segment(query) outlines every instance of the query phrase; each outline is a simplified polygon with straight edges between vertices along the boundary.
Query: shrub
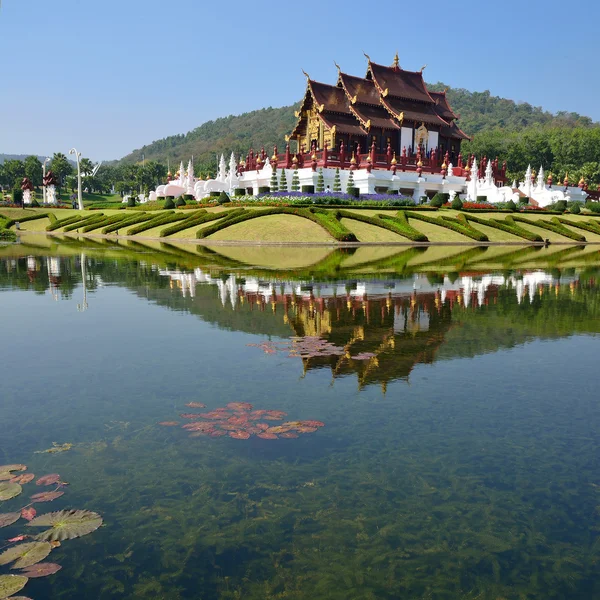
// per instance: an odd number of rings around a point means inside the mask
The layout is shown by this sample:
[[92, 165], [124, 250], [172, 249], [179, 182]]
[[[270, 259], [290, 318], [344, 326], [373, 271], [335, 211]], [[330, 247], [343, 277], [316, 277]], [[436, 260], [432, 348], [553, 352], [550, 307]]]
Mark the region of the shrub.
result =
[[23, 202], [23, 191], [19, 188], [15, 188], [12, 193], [12, 202], [15, 204], [22, 204]]
[[72, 231], [81, 227], [84, 227], [93, 223], [96, 223], [104, 220], [105, 216], [101, 213], [99, 214], [93, 214], [82, 219], [76, 222], [66, 226], [63, 229], [64, 232]]
[[319, 193], [323, 193], [325, 189], [324, 180], [323, 170], [322, 167], [319, 171], [316, 190]]
[[373, 217], [343, 210], [338, 212], [341, 218], [345, 218], [367, 223], [393, 232], [412, 241], [419, 242], [427, 242], [429, 238], [409, 225], [403, 212], [400, 217], [394, 217], [389, 215], [379, 214]]
[[234, 191], [234, 196], [237, 197], [241, 197], [246, 195], [246, 190], [243, 188], [235, 188]]
[[309, 209], [286, 207], [279, 208], [271, 208], [259, 211], [245, 211], [241, 209], [242, 213], [222, 220], [198, 231], [197, 236], [201, 240], [227, 227], [247, 220], [269, 215], [288, 214], [306, 218], [320, 225], [338, 241], [345, 242], [350, 242], [357, 241], [356, 236], [341, 224], [339, 220], [335, 219], [333, 214], [325, 209]]
[[183, 197], [184, 200], [187, 201], [194, 201], [195, 199], [194, 195], [190, 194], [184, 194]]
[[188, 217], [181, 213], [176, 213], [170, 212], [168, 213], [163, 213], [133, 227], [128, 231], [128, 235], [135, 235], [158, 226], [171, 223], [178, 221], [187, 219]]
[[219, 193], [218, 199], [218, 203], [221, 205], [225, 204], [230, 202], [230, 198], [226, 192], [223, 191]]
[[553, 210], [561, 212], [565, 212], [567, 208], [567, 202], [563, 200], [559, 200], [551, 207], [552, 209]]
[[358, 187], [350, 186], [347, 189], [347, 194], [355, 198], [359, 198], [360, 196], [360, 191]]
[[[443, 193], [439, 192], [434, 195], [434, 196], [431, 201], [431, 206], [440, 207], [445, 204], [449, 202], [450, 197], [449, 193]], [[435, 200], [435, 205], [434, 203]]]
[[173, 200], [173, 197], [167, 197], [164, 203], [163, 208], [163, 209], [170, 210], [175, 208], [175, 204]]
[[412, 218], [443, 227], [454, 231], [469, 238], [482, 242], [488, 241], [488, 237], [484, 233], [477, 230], [471, 226], [463, 215], [459, 215], [459, 219], [454, 219], [450, 217], [435, 217], [427, 216], [417, 212], [405, 212], [407, 218]]
[[585, 208], [591, 212], [596, 213], [596, 214], [600, 213], [600, 202], [596, 202], [588, 200], [587, 200], [585, 204]]
[[570, 208], [570, 213], [573, 214], [580, 214], [581, 210], [580, 204], [578, 203], [574, 203]]
[[586, 222], [578, 220], [576, 221], [568, 220], [563, 218], [557, 217], [558, 222], [567, 225], [590, 232], [600, 236], [600, 224], [593, 221]]
[[130, 207], [135, 207], [136, 205], [136, 200], [135, 196], [130, 196], [128, 199], [127, 206]]
[[136, 214], [126, 214], [125, 219], [122, 220], [104, 227], [100, 232], [104, 234], [111, 233], [114, 231], [118, 231], [119, 228], [125, 229], [130, 226], [153, 219], [156, 216], [148, 213], [140, 213]]
[[517, 236], [532, 242], [543, 242], [543, 238], [538, 235], [518, 226], [514, 221], [512, 216], [507, 216], [505, 220], [501, 221], [497, 219], [491, 219], [485, 220], [469, 214], [466, 218], [470, 221], [491, 227]]
[[461, 199], [457, 196], [453, 199], [451, 206], [453, 210], [461, 210], [463, 206], [463, 203]]
[[341, 188], [340, 173], [339, 167], [337, 168], [336, 168], [333, 185], [333, 191], [334, 193], [339, 192], [341, 192]]
[[176, 207], [186, 206], [186, 202], [183, 196], [180, 196], [176, 201], [175, 203]]
[[7, 229], [0, 228], [0, 240], [4, 242], [12, 242], [16, 241], [17, 237], [15, 232], [11, 230]]
[[552, 221], [546, 221], [541, 219], [531, 220], [521, 216], [514, 216], [513, 218], [515, 222], [521, 222], [529, 225], [538, 227], [558, 234], [573, 240], [581, 242], [585, 242], [586, 241], [585, 237], [568, 229], [556, 219], [552, 219]]
[[265, 194], [270, 192], [270, 187], [268, 186], [259, 186], [258, 191], [259, 194]]
[[511, 198], [506, 204], [506, 208], [514, 212], [515, 211], [517, 210], [517, 207], [514, 201]]
[[519, 199], [519, 204], [529, 204], [529, 198], [525, 196], [520, 196]]
[[214, 198], [219, 198], [221, 193], [222, 192], [216, 191], [212, 191], [209, 193], [209, 197]]
[[315, 192], [315, 186], [313, 185], [302, 185], [301, 188], [301, 192], [304, 194], [314, 194]]

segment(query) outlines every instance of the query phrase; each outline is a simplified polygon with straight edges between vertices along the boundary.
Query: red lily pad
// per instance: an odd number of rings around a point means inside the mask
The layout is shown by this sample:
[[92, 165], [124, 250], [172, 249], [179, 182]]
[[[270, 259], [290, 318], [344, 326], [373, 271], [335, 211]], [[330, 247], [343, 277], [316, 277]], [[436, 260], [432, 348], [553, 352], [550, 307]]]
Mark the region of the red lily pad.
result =
[[35, 477], [35, 475], [31, 473], [27, 473], [27, 474], [20, 475], [13, 478], [9, 480], [11, 483], [17, 483], [21, 485], [27, 484], [28, 483], [32, 481]]
[[317, 427], [317, 428], [326, 426], [325, 425], [325, 423], [317, 420], [306, 420], [300, 422], [302, 426], [311, 427]]
[[252, 410], [253, 406], [252, 404], [243, 402], [231, 402], [226, 405], [228, 409], [232, 410], [241, 411], [247, 411]]
[[25, 508], [21, 510], [21, 515], [25, 520], [30, 521], [34, 519], [36, 517], [37, 513], [36, 509], [32, 507], [28, 507], [30, 508]]
[[26, 568], [25, 568], [20, 571], [23, 575], [30, 578], [34, 578], [43, 577], [55, 574], [57, 572], [63, 568], [55, 563], [39, 563]]
[[64, 495], [64, 492], [56, 491], [52, 492], [44, 492], [35, 494], [30, 497], [32, 501], [37, 503], [48, 502], [52, 501]]
[[281, 433], [279, 437], [287, 439], [292, 439], [299, 438], [299, 435], [295, 433], [290, 432]]
[[229, 432], [229, 436], [232, 438], [245, 440], [250, 438], [250, 434], [248, 432], [240, 430], [235, 430], [237, 431], [233, 431]]
[[208, 434], [212, 437], [219, 437], [227, 435], [227, 432], [223, 430], [215, 430]]
[[188, 419], [195, 419], [202, 418], [202, 415], [200, 414], [187, 413], [183, 413], [179, 415], [181, 418]]
[[41, 486], [45, 486], [54, 485], [60, 482], [60, 475], [55, 473], [47, 475], [41, 477], [36, 481], [36, 485]]
[[257, 434], [257, 438], [258, 437], [262, 439], [266, 439], [270, 440], [274, 439], [278, 439], [278, 436], [272, 433], [264, 432]]

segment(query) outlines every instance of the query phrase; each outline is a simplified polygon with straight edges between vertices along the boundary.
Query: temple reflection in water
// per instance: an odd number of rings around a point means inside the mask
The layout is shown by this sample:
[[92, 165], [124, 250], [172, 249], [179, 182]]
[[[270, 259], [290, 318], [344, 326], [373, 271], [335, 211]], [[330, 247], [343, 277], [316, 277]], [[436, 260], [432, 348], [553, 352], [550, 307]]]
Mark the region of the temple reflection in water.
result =
[[491, 273], [480, 272], [414, 273], [403, 277], [369, 273], [362, 278], [325, 278], [321, 281], [272, 277], [236, 270], [167, 267], [142, 260], [106, 260], [80, 253], [70, 256], [32, 256], [0, 260], [0, 286], [28, 289], [40, 294], [49, 293], [54, 300], [74, 298], [78, 311], [87, 309], [89, 295], [104, 286], [125, 287], [147, 301], [172, 310], [185, 311], [219, 327], [259, 335], [264, 339], [297, 337], [301, 339], [322, 338], [339, 351], [335, 354], [300, 355], [305, 373], [317, 369], [329, 369], [333, 377], [356, 374], [359, 386], [379, 383], [385, 392], [388, 381], [407, 378], [416, 365], [459, 356], [471, 356], [513, 346], [537, 337], [557, 337], [575, 332], [596, 333], [600, 332], [600, 299], [596, 289], [596, 270], [519, 270]]

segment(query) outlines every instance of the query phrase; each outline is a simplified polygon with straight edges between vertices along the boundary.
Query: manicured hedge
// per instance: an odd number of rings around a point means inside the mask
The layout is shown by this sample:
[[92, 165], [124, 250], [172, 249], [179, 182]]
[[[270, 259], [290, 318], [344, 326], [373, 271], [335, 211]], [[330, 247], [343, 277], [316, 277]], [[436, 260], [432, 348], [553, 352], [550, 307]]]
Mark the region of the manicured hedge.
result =
[[584, 236], [570, 230], [563, 226], [560, 222], [556, 223], [542, 220], [533, 220], [527, 219], [521, 216], [516, 215], [512, 217], [515, 221], [542, 228], [579, 242], [584, 242], [587, 240]]
[[475, 229], [467, 223], [468, 224], [462, 223], [457, 220], [450, 217], [436, 217], [428, 216], [415, 212], [404, 213], [407, 218], [412, 218], [449, 229], [474, 240], [482, 242], [489, 241], [489, 238], [483, 233]]
[[73, 223], [78, 222], [86, 218], [89, 218], [89, 215], [84, 215], [76, 214], [78, 215], [73, 215], [64, 219], [57, 220], [51, 223], [46, 227], [46, 231], [53, 231], [60, 228]]
[[512, 216], [507, 216], [504, 221], [493, 219], [486, 220], [468, 214], [466, 217], [468, 221], [472, 221], [476, 223], [494, 228], [517, 236], [532, 242], [543, 242], [543, 238], [538, 235], [518, 226], [514, 221]]
[[[393, 232], [412, 241], [419, 242], [427, 242], [428, 238], [426, 236], [410, 226], [405, 218], [403, 222], [401, 218], [396, 218], [392, 216], [384, 214], [378, 214], [374, 217], [360, 214], [345, 210], [339, 210], [341, 217], [367, 223]], [[401, 215], [405, 217], [404, 213]]]
[[155, 215], [144, 213], [139, 214], [126, 214], [126, 218], [122, 221], [112, 224], [103, 228], [101, 232], [103, 234], [113, 233], [111, 232], [117, 231], [121, 228], [125, 229], [129, 226], [148, 221], [156, 217]]
[[251, 219], [269, 215], [289, 214], [306, 218], [320, 225], [338, 241], [349, 242], [357, 241], [356, 236], [346, 228], [334, 217], [332, 213], [323, 209], [309, 209], [285, 207], [273, 208], [257, 211], [244, 211], [242, 214], [226, 219], [220, 221], [214, 225], [206, 227], [198, 231], [197, 238], [202, 239], [230, 226]]
[[78, 222], [63, 227], [63, 232], [67, 232], [75, 230], [85, 226], [97, 222], [102, 221], [106, 218], [101, 212], [100, 214], [96, 214], [89, 216]]
[[163, 213], [159, 215], [128, 230], [127, 235], [136, 235], [143, 232], [158, 226], [184, 220], [189, 216], [181, 213], [175, 213], [170, 211], [167, 213]]
[[120, 214], [118, 215], [112, 215], [106, 217], [100, 221], [84, 226], [82, 230], [81, 229], [82, 233], [85, 233], [96, 230], [114, 223], [120, 223], [127, 218], [127, 214]]
[[23, 223], [29, 221], [45, 218], [50, 216], [50, 213], [37, 213], [31, 215], [18, 218], [14, 219], [8, 219], [5, 226], [7, 230], [8, 229], [13, 226], [16, 222]]
[[593, 233], [600, 236], [600, 225], [593, 221], [584, 221], [576, 220], [578, 221], [573, 221], [563, 218], [556, 218], [561, 224], [567, 225]]
[[160, 232], [160, 237], [166, 237], [183, 230], [215, 220], [231, 218], [232, 214], [241, 214], [244, 209], [236, 209], [227, 212], [209, 213], [204, 209], [201, 209], [198, 213], [189, 218], [184, 221], [168, 227], [164, 229]]

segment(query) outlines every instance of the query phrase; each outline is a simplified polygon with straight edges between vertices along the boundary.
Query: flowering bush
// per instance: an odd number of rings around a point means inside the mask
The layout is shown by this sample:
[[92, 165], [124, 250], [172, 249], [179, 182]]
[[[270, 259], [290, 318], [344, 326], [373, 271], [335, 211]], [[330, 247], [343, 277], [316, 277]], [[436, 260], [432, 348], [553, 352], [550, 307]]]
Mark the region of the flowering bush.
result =
[[498, 208], [497, 206], [491, 203], [487, 202], [463, 202], [463, 209], [474, 209], [493, 210], [497, 210]]
[[520, 208], [520, 212], [546, 212], [546, 209], [538, 206], [530, 205], [525, 205]]

